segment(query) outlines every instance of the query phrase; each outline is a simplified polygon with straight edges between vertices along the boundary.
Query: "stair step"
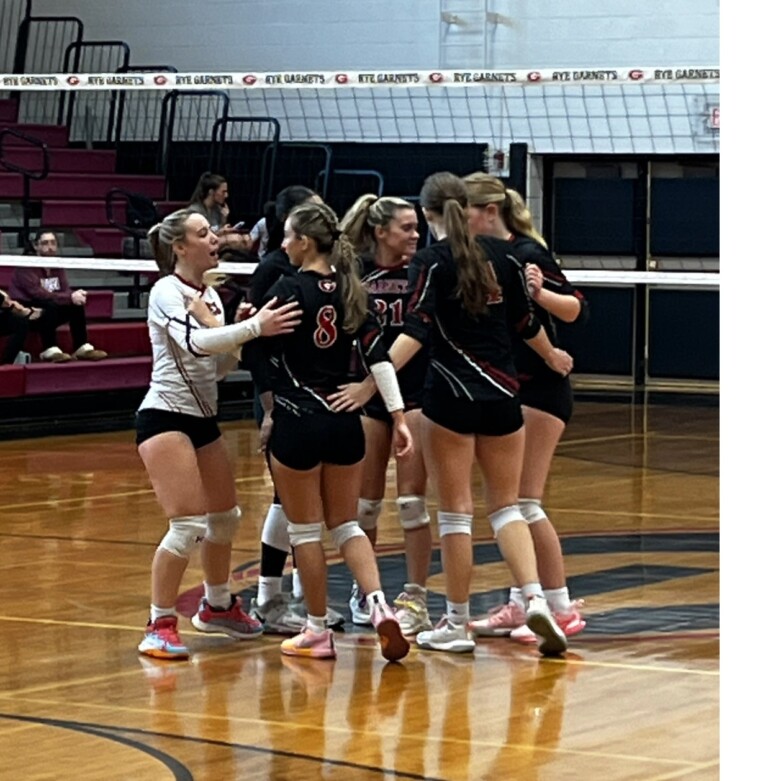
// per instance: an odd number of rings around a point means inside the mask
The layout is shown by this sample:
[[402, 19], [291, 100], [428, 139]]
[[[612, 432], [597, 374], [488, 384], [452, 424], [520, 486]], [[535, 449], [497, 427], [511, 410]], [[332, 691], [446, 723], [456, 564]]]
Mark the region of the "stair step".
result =
[[16, 123], [18, 116], [18, 106], [16, 100], [6, 99], [0, 99], [0, 123]]
[[[8, 122], [10, 121], [0, 121], [0, 130], [9, 129], [34, 138], [46, 144], [50, 147], [67, 147], [69, 140], [69, 128], [66, 126], [42, 124]], [[8, 147], [21, 145], [27, 147], [30, 142], [7, 135], [3, 141], [3, 146]]]
[[23, 366], [26, 377], [25, 395], [46, 395], [77, 392], [89, 392], [148, 387], [151, 374], [151, 355], [125, 358], [110, 358], [99, 362], [77, 361], [61, 364], [37, 363]]
[[[111, 173], [91, 174], [53, 173], [43, 180], [30, 182], [30, 196], [34, 199], [82, 199], [105, 198], [111, 188], [118, 187], [131, 191], [141, 193], [152, 199], [164, 198], [165, 192], [165, 178], [160, 176], [124, 175]], [[0, 193], [7, 198], [24, 198], [24, 179], [21, 174], [11, 173], [0, 173]]]
[[[116, 160], [116, 152], [108, 150], [67, 149], [49, 149], [49, 171], [53, 173], [109, 173], [114, 171]], [[40, 148], [32, 146], [13, 146], [4, 151], [3, 160], [32, 172], [43, 171], [43, 153]]]
[[9, 398], [21, 396], [25, 395], [26, 383], [26, 374], [24, 365], [0, 365], [0, 398]]
[[[70, 227], [79, 227], [108, 226], [105, 200], [81, 200], [61, 201], [47, 199], [42, 201], [42, 223], [48, 226], [54, 226], [59, 228]], [[126, 221], [124, 202], [116, 201], [114, 210], [115, 218], [120, 221]]]

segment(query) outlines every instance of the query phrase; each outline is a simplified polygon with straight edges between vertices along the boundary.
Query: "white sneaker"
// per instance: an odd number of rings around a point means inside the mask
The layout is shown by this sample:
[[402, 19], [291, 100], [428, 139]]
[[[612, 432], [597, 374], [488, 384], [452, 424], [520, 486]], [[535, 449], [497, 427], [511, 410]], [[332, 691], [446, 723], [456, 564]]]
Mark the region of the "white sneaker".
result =
[[449, 621], [447, 615], [443, 617], [433, 630], [420, 632], [416, 637], [416, 643], [418, 647], [431, 650], [455, 653], [470, 653], [474, 651], [476, 644], [466, 625], [455, 625]]
[[551, 612], [544, 597], [534, 596], [529, 601], [526, 613], [526, 624], [541, 640], [538, 647], [541, 654], [548, 656], [562, 654], [567, 648], [567, 639]]
[[40, 359], [45, 362], [58, 363], [68, 362], [72, 360], [72, 356], [68, 353], [64, 352], [57, 346], [52, 346], [40, 353]]
[[428, 611], [426, 601], [426, 589], [416, 584], [406, 583], [403, 592], [394, 600], [395, 614], [404, 635], [413, 635], [433, 628]]
[[370, 610], [367, 601], [367, 595], [354, 581], [352, 591], [349, 601], [350, 610], [353, 624], [359, 626], [372, 626]]
[[306, 616], [299, 613], [291, 606], [289, 594], [280, 593], [260, 606], [255, 597], [251, 601], [249, 615], [263, 624], [265, 633], [272, 634], [283, 634], [294, 635], [302, 631], [306, 623]]

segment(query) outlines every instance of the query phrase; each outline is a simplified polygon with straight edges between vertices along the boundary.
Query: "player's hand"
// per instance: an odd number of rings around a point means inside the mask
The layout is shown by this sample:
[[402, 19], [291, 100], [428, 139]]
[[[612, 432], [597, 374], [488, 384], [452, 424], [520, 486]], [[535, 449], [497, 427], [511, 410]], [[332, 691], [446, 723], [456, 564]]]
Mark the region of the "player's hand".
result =
[[253, 305], [247, 302], [243, 302], [238, 305], [235, 315], [234, 321], [238, 323], [255, 315], [257, 310]]
[[573, 358], [565, 351], [559, 348], [554, 348], [552, 352], [546, 361], [547, 365], [554, 371], [566, 377], [573, 369]]
[[543, 274], [539, 266], [530, 263], [525, 266], [524, 271], [527, 289], [530, 296], [535, 300], [539, 295], [543, 286]]
[[404, 420], [395, 422], [393, 426], [393, 450], [396, 458], [403, 458], [410, 455], [413, 451], [413, 441], [411, 432]]
[[303, 312], [296, 301], [290, 302], [277, 306], [278, 299], [274, 297], [254, 315], [259, 321], [262, 336], [272, 336], [292, 333], [300, 323]]
[[362, 408], [374, 395], [376, 391], [375, 384], [364, 382], [359, 382], [340, 385], [338, 391], [329, 395], [328, 399], [334, 412], [350, 412]]
[[265, 412], [265, 414], [260, 427], [260, 442], [259, 449], [262, 453], [266, 452], [269, 440], [271, 436], [274, 422], [271, 412]]

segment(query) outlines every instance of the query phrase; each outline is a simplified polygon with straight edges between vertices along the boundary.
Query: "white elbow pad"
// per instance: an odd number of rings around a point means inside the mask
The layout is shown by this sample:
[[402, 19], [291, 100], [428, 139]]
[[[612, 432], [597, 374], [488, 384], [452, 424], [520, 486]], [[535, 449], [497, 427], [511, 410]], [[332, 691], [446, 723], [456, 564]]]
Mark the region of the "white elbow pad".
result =
[[370, 370], [383, 401], [388, 412], [392, 412], [404, 409], [404, 404], [393, 364], [388, 361], [382, 361], [371, 366]]

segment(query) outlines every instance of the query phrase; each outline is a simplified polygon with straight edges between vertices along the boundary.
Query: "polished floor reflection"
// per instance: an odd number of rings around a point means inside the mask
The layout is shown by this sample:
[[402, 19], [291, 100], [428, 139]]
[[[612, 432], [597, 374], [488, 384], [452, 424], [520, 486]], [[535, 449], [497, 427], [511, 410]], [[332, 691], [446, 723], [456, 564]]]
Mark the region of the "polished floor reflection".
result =
[[[581, 402], [555, 458], [546, 504], [562, 536], [572, 595], [585, 599], [586, 631], [574, 639], [565, 659], [551, 660], [505, 639], [480, 639], [473, 657], [413, 651], [401, 664], [384, 664], [370, 630], [350, 627], [337, 637], [337, 662], [282, 658], [277, 636], [246, 643], [198, 634], [183, 617], [182, 631], [194, 654], [189, 663], [161, 663], [137, 657], [136, 648], [146, 618], [149, 563], [164, 525], [129, 432], [0, 442], [0, 675], [0, 779], [350, 779], [520, 780], [605, 779], [616, 781], [719, 778], [719, 475], [718, 408]], [[235, 550], [233, 584], [247, 598], [257, 580], [260, 522], [271, 500], [271, 483], [259, 453], [253, 421], [225, 424], [226, 440], [236, 457], [240, 498], [245, 518]], [[507, 579], [481, 511], [477, 511], [473, 611], [480, 612], [503, 600]], [[401, 539], [391, 489], [381, 523], [379, 559], [388, 595], [395, 596], [405, 578]], [[345, 567], [329, 553], [331, 603], [344, 612], [351, 579]], [[200, 591], [200, 562], [193, 558], [179, 605], [187, 616]], [[438, 549], [434, 550], [430, 608], [436, 619], [444, 606]]]

